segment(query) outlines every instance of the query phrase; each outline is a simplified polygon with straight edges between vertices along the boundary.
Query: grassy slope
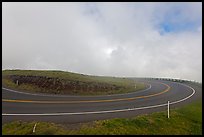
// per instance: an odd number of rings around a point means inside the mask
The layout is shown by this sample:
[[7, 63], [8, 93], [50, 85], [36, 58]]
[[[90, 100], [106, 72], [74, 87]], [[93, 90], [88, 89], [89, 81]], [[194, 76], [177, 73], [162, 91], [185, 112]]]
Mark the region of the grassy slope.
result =
[[3, 135], [10, 134], [47, 134], [51, 135], [55, 134], [83, 134], [81, 135], [88, 134], [109, 134], [113, 135], [118, 134], [130, 134], [163, 135], [167, 135], [171, 134], [178, 135], [184, 134], [191, 135], [202, 135], [202, 101], [200, 100], [196, 102], [178, 109], [174, 109], [170, 111], [170, 119], [167, 119], [167, 116], [166, 112], [158, 112], [147, 115], [143, 115], [132, 118], [120, 118], [108, 120], [103, 120], [95, 121], [92, 125], [84, 123], [80, 128], [75, 130], [68, 128], [63, 125], [55, 124], [54, 123], [40, 122], [37, 125], [35, 133], [32, 133], [33, 125], [34, 127], [35, 122], [22, 122], [18, 121], [3, 125]]
[[94, 76], [81, 74], [68, 72], [60, 71], [55, 71], [39, 70], [4, 70], [3, 72], [2, 70], [2, 75], [25, 75], [42, 76], [46, 76], [50, 77], [66, 79], [71, 80], [77, 80], [87, 82], [92, 82], [93, 80], [97, 82], [102, 82], [109, 83], [109, 82], [114, 84], [114, 83], [118, 84], [117, 83], [123, 84], [122, 83], [125, 82], [124, 84], [125, 84], [130, 81], [129, 80], [124, 78], [109, 77], [105, 76]]
[[[91, 82], [95, 82], [104, 83], [121, 86], [125, 87], [125, 90], [120, 90], [107, 93], [110, 94], [114, 94], [125, 93], [133, 91], [140, 90], [145, 88], [144, 84], [140, 83], [136, 83], [137, 84], [137, 88], [135, 89], [135, 81], [125, 78], [112, 77], [102, 76], [93, 76], [75, 73], [60, 71], [56, 71], [38, 70], [3, 70], [2, 73], [2, 81], [3, 85], [10, 88], [15, 89], [25, 90], [33, 92], [40, 91], [41, 89], [36, 86], [27, 84], [23, 84], [19, 86], [18, 86], [14, 83], [11, 81], [7, 79], [4, 79], [4, 76], [9, 75], [22, 75], [41, 76], [45, 76], [49, 77], [62, 79], [74, 81]], [[82, 93], [78, 93], [76, 94], [85, 95], [101, 95], [108, 94], [103, 92], [98, 92], [92, 93], [94, 92], [89, 93], [83, 92]]]

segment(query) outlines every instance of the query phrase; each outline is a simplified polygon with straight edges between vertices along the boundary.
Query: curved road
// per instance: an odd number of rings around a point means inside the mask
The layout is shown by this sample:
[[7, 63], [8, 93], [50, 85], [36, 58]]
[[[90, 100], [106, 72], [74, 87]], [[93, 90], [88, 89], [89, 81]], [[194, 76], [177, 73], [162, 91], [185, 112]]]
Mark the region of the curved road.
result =
[[135, 79], [148, 84], [145, 90], [135, 92], [126, 94], [99, 96], [85, 96], [87, 97], [79, 96], [68, 96], [37, 94], [25, 93], [8, 89], [2, 87], [2, 123], [3, 123], [15, 120], [23, 120], [27, 121], [32, 120], [41, 121], [45, 121], [61, 123], [73, 123], [86, 122], [95, 120], [115, 118], [124, 117], [129, 117], [141, 114], [149, 113], [157, 111], [162, 111], [167, 110], [167, 101], [170, 101], [170, 108], [178, 107], [185, 104], [189, 103], [202, 97], [202, 85], [194, 83], [188, 82], [181, 83], [166, 81], [159, 80], [155, 80]]

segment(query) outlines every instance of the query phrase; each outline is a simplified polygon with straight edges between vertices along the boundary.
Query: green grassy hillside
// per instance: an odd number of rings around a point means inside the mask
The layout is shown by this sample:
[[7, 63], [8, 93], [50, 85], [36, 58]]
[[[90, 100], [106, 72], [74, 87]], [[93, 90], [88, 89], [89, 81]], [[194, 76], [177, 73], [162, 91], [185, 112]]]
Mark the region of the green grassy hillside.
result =
[[[125, 78], [112, 77], [102, 76], [93, 76], [62, 71], [58, 71], [36, 70], [3, 70], [2, 73], [2, 82], [3, 86], [8, 88], [22, 90], [26, 92], [35, 92], [44, 93], [59, 94], [82, 95], [96, 95], [117, 94], [131, 92], [143, 89], [145, 88], [145, 84], [141, 83]], [[135, 85], [136, 83], [136, 87], [135, 89]]]

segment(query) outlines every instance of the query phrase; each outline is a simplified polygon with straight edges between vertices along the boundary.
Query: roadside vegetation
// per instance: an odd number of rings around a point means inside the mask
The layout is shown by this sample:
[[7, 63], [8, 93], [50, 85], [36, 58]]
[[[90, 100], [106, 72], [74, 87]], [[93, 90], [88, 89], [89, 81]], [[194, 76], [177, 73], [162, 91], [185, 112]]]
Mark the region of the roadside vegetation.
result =
[[91, 123], [84, 123], [75, 125], [76, 129], [73, 128], [73, 125], [66, 125], [44, 122], [37, 122], [36, 130], [33, 134], [33, 127], [37, 121], [29, 122], [16, 121], [2, 125], [2, 135], [30, 135], [34, 134], [41, 135], [68, 135], [72, 134], [77, 135], [77, 134], [82, 135], [98, 135], [96, 134], [103, 135], [118, 135], [122, 134], [127, 135], [202, 135], [202, 99], [191, 104], [175, 109], [170, 110], [170, 119], [167, 118], [167, 112], [158, 112], [150, 114], [142, 115], [136, 117], [130, 118], [119, 118], [107, 120], [103, 120], [95, 121]]
[[142, 83], [126, 78], [113, 77], [101, 76], [94, 76], [75, 73], [60, 71], [35, 70], [3, 70], [2, 73], [2, 84], [3, 86], [11, 89], [15, 89], [27, 92], [47, 93], [50, 94], [57, 94], [80, 95], [100, 95], [119, 94], [124, 93], [131, 92], [144, 89], [146, 87], [144, 83]]

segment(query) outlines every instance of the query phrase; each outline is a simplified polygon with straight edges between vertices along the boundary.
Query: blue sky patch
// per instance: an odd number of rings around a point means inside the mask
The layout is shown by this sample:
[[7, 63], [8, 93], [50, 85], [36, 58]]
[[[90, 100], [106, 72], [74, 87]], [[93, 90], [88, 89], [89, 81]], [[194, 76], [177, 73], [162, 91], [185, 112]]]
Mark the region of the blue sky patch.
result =
[[198, 27], [200, 27], [202, 22], [202, 18], [197, 18], [194, 20], [192, 20], [190, 16], [186, 15], [188, 14], [184, 9], [183, 7], [174, 7], [176, 8], [172, 8], [171, 11], [167, 12], [164, 16], [162, 22], [158, 25], [161, 32], [159, 33], [163, 34], [167, 33], [176, 32], [192, 31], [196, 31]]
[[159, 26], [161, 31], [161, 35], [162, 34], [173, 32], [177, 32], [190, 31], [196, 31], [197, 29], [201, 24], [198, 22], [180, 22], [176, 23], [168, 22], [162, 22]]

